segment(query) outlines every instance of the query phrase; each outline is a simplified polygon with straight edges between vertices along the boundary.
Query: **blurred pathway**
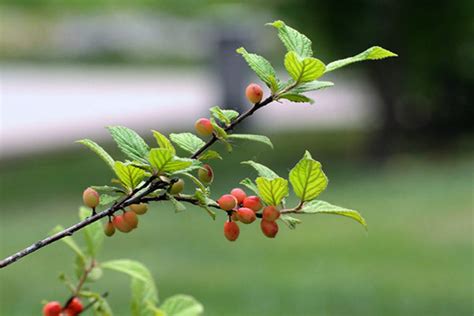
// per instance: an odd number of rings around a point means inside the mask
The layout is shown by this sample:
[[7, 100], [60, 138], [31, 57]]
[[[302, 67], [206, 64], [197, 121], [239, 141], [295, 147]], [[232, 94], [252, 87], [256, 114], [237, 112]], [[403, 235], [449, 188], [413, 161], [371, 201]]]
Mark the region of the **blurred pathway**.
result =
[[[75, 140], [83, 138], [103, 139], [107, 133], [103, 127], [109, 125], [124, 125], [145, 132], [153, 128], [159, 130], [192, 130], [193, 123], [200, 115], [207, 115], [207, 108], [218, 104], [218, 96], [213, 90], [217, 83], [211, 72], [199, 69], [181, 70], [151, 67], [147, 68], [85, 67], [9, 65], [1, 67], [0, 149], [2, 157], [36, 151], [40, 149], [72, 145]], [[275, 104], [257, 114], [253, 123], [260, 129], [343, 128], [358, 128], [370, 124], [374, 105], [369, 87], [347, 81], [336, 80], [338, 85], [330, 89], [320, 91], [312, 95], [316, 101], [315, 105], [299, 104]]]

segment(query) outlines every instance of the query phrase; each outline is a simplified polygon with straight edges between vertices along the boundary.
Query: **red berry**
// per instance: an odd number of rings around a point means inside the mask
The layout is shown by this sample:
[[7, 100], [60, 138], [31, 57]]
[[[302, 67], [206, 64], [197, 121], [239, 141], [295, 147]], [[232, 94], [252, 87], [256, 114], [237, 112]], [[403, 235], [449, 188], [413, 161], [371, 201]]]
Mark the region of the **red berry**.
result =
[[125, 233], [130, 232], [133, 228], [128, 222], [124, 219], [123, 215], [118, 215], [113, 218], [113, 223], [114, 227], [120, 231]]
[[105, 235], [110, 237], [110, 236], [114, 235], [115, 231], [115, 228], [112, 222], [111, 221], [107, 221], [109, 222], [106, 222], [103, 229], [104, 229], [104, 231]]
[[79, 298], [75, 297], [69, 302], [69, 303], [66, 308], [66, 311], [70, 313], [72, 312], [72, 314], [70, 315], [75, 315], [80, 313], [83, 311], [83, 307], [82, 303]]
[[133, 204], [129, 206], [131, 210], [137, 214], [137, 215], [141, 215], [146, 213], [148, 209], [148, 205], [145, 203], [141, 203], [139, 204]]
[[91, 208], [94, 208], [98, 206], [99, 205], [100, 197], [97, 191], [89, 187], [90, 188], [85, 189], [83, 193], [83, 201], [85, 205]]
[[239, 221], [237, 214], [236, 210], [235, 212], [234, 210], [231, 215], [231, 220], [233, 221], [237, 221], [235, 222]]
[[230, 241], [234, 241], [238, 238], [240, 231], [239, 226], [236, 224], [238, 223], [226, 221], [224, 225], [224, 234], [226, 238]]
[[169, 194], [175, 195], [181, 193], [183, 191], [185, 182], [181, 179], [180, 179], [172, 185], [169, 192], [171, 193]]
[[209, 119], [205, 118], [199, 118], [195, 123], [195, 127], [197, 134], [199, 134], [201, 136], [208, 136], [212, 135], [213, 131], [213, 127], [211, 122]]
[[222, 195], [217, 201], [217, 204], [218, 202], [220, 208], [226, 211], [229, 211], [233, 209], [237, 206], [237, 200], [233, 195], [229, 194], [224, 194], [226, 195]]
[[262, 220], [261, 223], [261, 229], [264, 235], [270, 238], [274, 238], [278, 232], [278, 224], [274, 221], [268, 221]]
[[200, 181], [206, 184], [210, 184], [213, 180], [213, 174], [214, 174], [212, 169], [208, 164], [204, 164], [198, 171], [198, 177]]
[[241, 204], [246, 197], [247, 197], [246, 192], [239, 188], [233, 188], [235, 189], [231, 190], [231, 195], [233, 195], [237, 200], [239, 205], [240, 204]]
[[262, 214], [262, 219], [266, 221], [273, 221], [277, 220], [280, 216], [280, 213], [278, 209], [274, 206], [268, 206], [264, 208]]
[[254, 104], [258, 103], [262, 100], [263, 96], [263, 91], [261, 87], [258, 84], [252, 83], [248, 85], [245, 91], [246, 96], [249, 101]]
[[138, 224], [138, 218], [135, 212], [131, 211], [127, 211], [123, 213], [123, 218], [126, 222], [126, 223], [132, 227], [132, 229], [136, 228]]
[[43, 315], [46, 316], [60, 316], [61, 310], [62, 312], [62, 307], [60, 303], [56, 301], [51, 301], [44, 305], [43, 310]]
[[237, 216], [239, 220], [243, 223], [248, 224], [252, 223], [256, 218], [255, 212], [252, 209], [243, 207], [237, 210]]
[[243, 200], [243, 206], [247, 208], [249, 208], [256, 212], [258, 212], [262, 207], [262, 205], [259, 197], [255, 196], [249, 196]]

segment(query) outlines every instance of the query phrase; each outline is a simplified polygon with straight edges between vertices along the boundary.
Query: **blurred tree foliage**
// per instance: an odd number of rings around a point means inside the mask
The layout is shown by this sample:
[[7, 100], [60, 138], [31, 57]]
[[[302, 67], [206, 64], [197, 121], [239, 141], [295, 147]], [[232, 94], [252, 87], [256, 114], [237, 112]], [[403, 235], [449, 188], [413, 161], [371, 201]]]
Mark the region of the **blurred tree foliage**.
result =
[[474, 113], [472, 103], [474, 97], [474, 0], [447, 1], [367, 0], [335, 1], [296, 0], [292, 1], [280, 1], [276, 5], [281, 14], [289, 15], [294, 25], [310, 35], [313, 30], [314, 38], [320, 38], [332, 51], [330, 56], [346, 57], [363, 50], [368, 39], [398, 53], [400, 58], [359, 68], [365, 71], [376, 88], [383, 105], [380, 109], [381, 129], [371, 144], [371, 151], [377, 157], [383, 157], [408, 139], [434, 146], [449, 144], [459, 136], [472, 133], [473, 129], [472, 118]]

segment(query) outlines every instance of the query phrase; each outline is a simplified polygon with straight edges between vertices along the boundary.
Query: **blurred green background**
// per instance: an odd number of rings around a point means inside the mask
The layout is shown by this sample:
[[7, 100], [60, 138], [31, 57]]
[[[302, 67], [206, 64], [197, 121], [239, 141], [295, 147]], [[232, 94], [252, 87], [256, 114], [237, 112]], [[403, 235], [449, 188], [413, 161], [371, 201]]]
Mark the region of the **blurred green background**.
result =
[[[86, 149], [71, 145], [77, 138], [97, 138], [117, 159], [122, 157], [101, 130], [106, 124], [123, 124], [147, 133], [151, 127], [164, 132], [191, 129], [192, 122], [210, 106], [220, 104], [236, 107], [242, 90], [235, 96], [222, 85], [223, 93], [212, 98], [193, 93], [181, 100], [179, 95], [198, 87], [209, 93], [229, 69], [240, 73], [229, 85], [239, 88], [251, 78], [233, 50], [240, 44], [267, 56], [280, 71], [283, 50], [272, 30], [262, 27], [265, 22], [280, 19], [311, 36], [316, 55], [326, 62], [355, 54], [376, 43], [400, 54], [399, 59], [356, 65], [337, 74], [334, 88], [313, 95], [317, 101], [314, 106], [294, 105], [294, 122], [288, 122], [289, 104], [263, 110], [243, 130], [268, 134], [276, 147], [274, 152], [253, 144], [239, 143], [231, 156], [223, 153], [225, 160], [212, 163], [216, 173], [213, 195], [214, 199], [254, 172], [238, 163], [249, 158], [270, 166], [284, 176], [307, 149], [322, 163], [331, 183], [320, 199], [360, 211], [368, 221], [369, 233], [350, 219], [327, 216], [306, 216], [294, 232], [283, 226], [275, 241], [264, 238], [256, 225], [244, 226], [237, 243], [228, 243], [222, 236], [223, 215], [214, 222], [200, 209], [191, 208], [177, 215], [168, 204], [154, 205], [133, 233], [107, 239], [99, 260], [130, 258], [143, 262], [153, 273], [162, 299], [177, 293], [193, 294], [205, 307], [205, 315], [473, 315], [473, 162], [472, 106], [474, 57], [472, 1], [447, 2], [437, 5], [423, 1], [349, 1], [342, 3], [315, 1], [237, 1], [23, 1], [1, 0], [0, 42], [2, 74], [0, 196], [1, 202], [0, 253], [3, 258], [45, 236], [53, 226], [74, 224], [83, 189], [89, 185], [107, 184], [112, 175], [102, 161]], [[56, 243], [0, 271], [0, 315], [39, 315], [43, 299], [64, 301], [69, 294], [56, 278], [61, 271], [72, 272], [73, 256], [63, 243]], [[97, 291], [108, 291], [111, 305], [117, 315], [129, 315], [129, 279], [109, 271], [97, 285]], [[151, 86], [128, 91], [128, 85], [140, 86], [149, 79]], [[90, 92], [89, 100], [80, 98]]]

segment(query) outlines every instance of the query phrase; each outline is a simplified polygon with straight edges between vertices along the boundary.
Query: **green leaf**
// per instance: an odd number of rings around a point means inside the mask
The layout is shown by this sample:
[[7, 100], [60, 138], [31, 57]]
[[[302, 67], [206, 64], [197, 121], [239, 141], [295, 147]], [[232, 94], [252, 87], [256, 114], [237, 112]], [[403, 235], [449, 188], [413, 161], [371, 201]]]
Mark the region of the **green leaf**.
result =
[[174, 172], [188, 168], [194, 163], [194, 160], [182, 158], [174, 157], [172, 150], [163, 148], [153, 148], [149, 153], [148, 159], [154, 170], [158, 174], [165, 172]]
[[145, 177], [145, 171], [129, 164], [125, 164], [117, 160], [114, 165], [114, 169], [117, 176], [125, 188], [132, 190], [136, 188]]
[[[101, 206], [105, 206], [111, 204], [116, 201], [116, 200], [120, 198], [120, 196], [116, 195], [101, 194], [100, 196], [100, 200], [99, 205]], [[90, 214], [90, 209], [89, 212]]]
[[290, 92], [295, 93], [302, 93], [310, 91], [313, 91], [334, 86], [334, 83], [327, 81], [320, 81], [314, 80], [316, 81], [312, 81], [302, 84], [301, 84], [294, 88], [290, 90]]
[[187, 210], [186, 209], [185, 205], [173, 197], [172, 195], [168, 194], [167, 193], [167, 197], [173, 205], [174, 208], [176, 213], [181, 212], [185, 210]]
[[158, 301], [158, 293], [152, 276], [149, 270], [142, 264], [136, 261], [125, 259], [102, 262], [101, 267], [105, 269], [113, 270], [127, 274], [132, 278], [131, 288], [132, 290], [132, 316], [153, 315], [147, 305], [151, 304], [155, 305]]
[[311, 214], [330, 214], [343, 216], [348, 217], [355, 220], [364, 226], [367, 231], [367, 224], [364, 218], [360, 214], [359, 212], [341, 207], [333, 205], [327, 202], [318, 200], [314, 200], [304, 204], [303, 208], [298, 213]]
[[246, 178], [241, 181], [240, 180], [240, 185], [241, 184], [249, 189], [253, 192], [258, 195], [258, 189], [256, 185], [251, 179], [247, 178]]
[[314, 102], [314, 100], [305, 96], [301, 94], [293, 93], [286, 93], [279, 96], [279, 99], [286, 99], [293, 102], [300, 103], [308, 103], [313, 104]]
[[296, 195], [303, 201], [307, 201], [312, 200], [318, 196], [322, 191], [326, 189], [328, 182], [328, 180], [322, 169], [321, 164], [313, 159], [307, 150], [304, 156], [289, 173], [289, 179]]
[[247, 63], [250, 67], [263, 82], [274, 92], [278, 89], [277, 78], [276, 73], [273, 67], [268, 60], [263, 57], [252, 53], [248, 53], [242, 46], [235, 51], [240, 54], [241, 54]]
[[[91, 257], [95, 258], [103, 243], [104, 237], [103, 229], [102, 225], [100, 221], [95, 222], [90, 224], [83, 228], [83, 234], [86, 245], [86, 251]], [[91, 211], [86, 207], [79, 207], [79, 217], [81, 221], [85, 219], [91, 215]]]
[[[61, 241], [65, 243], [77, 256], [81, 261], [83, 265], [84, 264], [86, 260], [86, 255], [85, 255], [80, 247], [71, 236], [68, 236], [61, 239]], [[56, 225], [50, 232], [50, 235], [53, 235], [62, 231], [66, 228], [60, 225]]]
[[296, 83], [309, 82], [316, 80], [324, 74], [325, 68], [324, 63], [317, 59], [312, 57], [307, 57], [302, 59], [293, 51], [289, 51], [285, 56], [284, 64], [287, 71], [289, 75], [293, 78]]
[[209, 109], [213, 117], [226, 125], [229, 125], [232, 121], [234, 119], [239, 116], [239, 112], [232, 110], [222, 110], [219, 106], [215, 106]]
[[126, 155], [133, 160], [141, 161], [143, 162], [148, 154], [149, 148], [143, 139], [134, 131], [126, 127], [120, 126], [110, 126], [106, 128], [108, 129], [112, 137], [117, 144], [120, 150]]
[[348, 58], [337, 60], [328, 64], [325, 71], [326, 73], [348, 65], [357, 62], [368, 60], [377, 60], [386, 58], [391, 57], [397, 57], [398, 55], [390, 51], [378, 46], [374, 46], [357, 55]]
[[267, 23], [267, 25], [270, 25], [278, 29], [278, 35], [281, 40], [288, 51], [292, 51], [296, 52], [299, 56], [303, 57], [311, 57], [313, 54], [311, 46], [312, 46], [311, 40], [303, 34], [292, 28], [288, 26], [281, 20], [278, 20], [272, 23]]
[[216, 215], [216, 213], [209, 208], [208, 205], [210, 201], [214, 202], [215, 204], [215, 201], [209, 199], [208, 195], [200, 189], [196, 189], [194, 197], [199, 201], [199, 206], [207, 211], [207, 212], [215, 221]]
[[192, 154], [198, 150], [203, 146], [205, 145], [205, 142], [201, 139], [195, 135], [191, 133], [179, 133], [177, 134], [173, 133], [169, 135], [171, 140], [171, 141], [184, 150]]
[[236, 139], [249, 140], [259, 142], [267, 145], [272, 149], [273, 149], [273, 145], [271, 141], [267, 136], [250, 134], [232, 134], [227, 137], [230, 139]]
[[281, 220], [291, 229], [295, 229], [296, 227], [296, 225], [301, 223], [301, 220], [298, 219], [284, 214], [280, 216], [280, 220]]
[[166, 299], [160, 307], [160, 309], [166, 313], [165, 316], [194, 316], [201, 315], [204, 310], [203, 306], [194, 298], [190, 296], [186, 295], [179, 294]]
[[93, 303], [94, 316], [111, 316], [114, 314], [113, 313], [110, 306], [105, 298], [99, 293], [92, 292], [88, 291], [80, 291], [79, 295], [83, 297], [85, 297], [91, 299], [91, 301], [95, 301], [94, 305]]
[[202, 153], [198, 159], [200, 160], [204, 160], [217, 159], [222, 160], [222, 159], [221, 155], [217, 152], [213, 150], [207, 150], [203, 154]]
[[102, 186], [92, 186], [90, 187], [99, 192], [109, 193], [112, 194], [123, 193], [123, 189], [119, 187], [109, 186], [106, 185]]
[[259, 163], [250, 160], [248, 161], [244, 161], [240, 163], [243, 164], [249, 165], [255, 169], [260, 177], [263, 177], [271, 179], [280, 177], [274, 172], [274, 171], [263, 165]]
[[152, 130], [153, 135], [155, 138], [160, 148], [169, 149], [173, 154], [174, 156], [176, 153], [175, 149], [174, 147], [170, 141], [166, 136], [155, 130]]
[[279, 205], [284, 198], [288, 195], [288, 182], [286, 179], [280, 178], [269, 179], [267, 178], [260, 177], [256, 179], [257, 188], [258, 188], [259, 195], [263, 200], [266, 204], [275, 206]]
[[223, 139], [227, 139], [228, 136], [226, 132], [222, 127], [218, 125], [214, 118], [211, 118], [211, 125], [212, 125], [214, 129], [214, 133], [216, 134], [218, 138], [222, 140]]
[[77, 143], [83, 144], [97, 154], [102, 160], [106, 162], [109, 167], [113, 170], [114, 170], [114, 161], [112, 157], [99, 145], [93, 141], [88, 139], [81, 139], [83, 140], [78, 140]]

